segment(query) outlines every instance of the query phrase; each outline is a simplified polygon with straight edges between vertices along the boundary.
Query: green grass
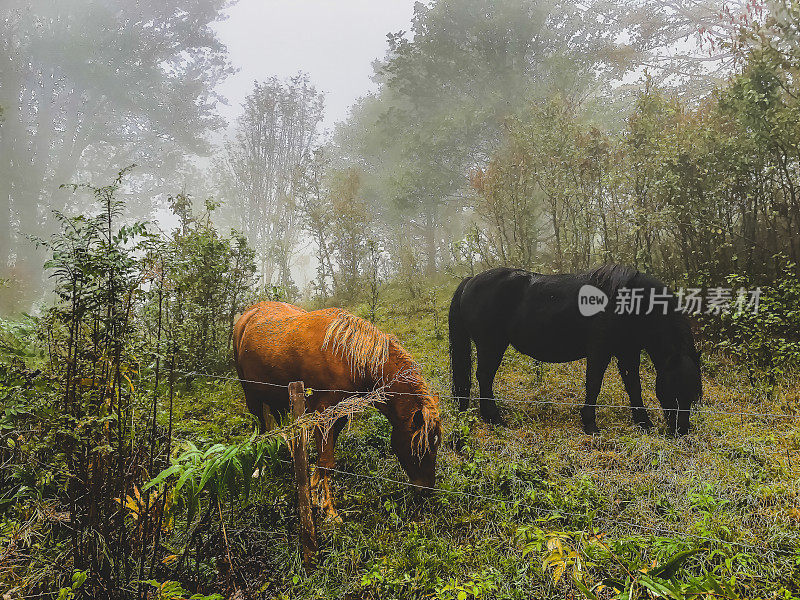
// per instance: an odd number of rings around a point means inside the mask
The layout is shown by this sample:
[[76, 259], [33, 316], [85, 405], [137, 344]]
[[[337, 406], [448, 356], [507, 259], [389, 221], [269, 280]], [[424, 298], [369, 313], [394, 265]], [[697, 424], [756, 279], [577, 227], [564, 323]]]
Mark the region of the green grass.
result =
[[[193, 440], [196, 444], [229, 443], [240, 441], [252, 433], [254, 423], [244, 403], [240, 385], [236, 380], [205, 380], [199, 378], [188, 382], [184, 379], [175, 385], [173, 424], [174, 433], [177, 438]], [[167, 426], [168, 415], [167, 410], [161, 410], [162, 426]]]
[[[406, 486], [386, 480], [408, 481], [395, 459], [389, 454], [389, 424], [374, 411], [361, 415], [350, 432], [342, 435], [337, 450], [337, 467], [354, 475], [334, 474], [332, 481], [342, 524], [324, 524], [320, 534], [319, 566], [308, 576], [299, 566], [291, 481], [288, 466], [260, 479], [251, 510], [242, 510], [231, 540], [238, 561], [248, 564], [254, 534], [262, 547], [252, 586], [268, 597], [303, 598], [549, 598], [582, 597], [574, 582], [576, 577], [590, 587], [608, 577], [622, 578], [665, 561], [681, 550], [697, 549], [675, 576], [682, 581], [710, 572], [720, 582], [729, 581], [742, 598], [792, 598], [800, 586], [798, 566], [800, 443], [796, 419], [707, 414], [693, 414], [691, 435], [678, 440], [666, 437], [660, 412], [651, 413], [657, 429], [646, 434], [633, 426], [623, 387], [613, 365], [608, 370], [598, 403], [615, 405], [598, 410], [599, 437], [583, 435], [576, 407], [551, 404], [502, 403], [509, 427], [488, 427], [477, 418], [475, 409], [458, 414], [448, 397], [441, 398], [444, 434], [438, 466], [438, 492], [421, 500]], [[423, 300], [409, 301], [399, 289], [389, 289], [376, 319], [379, 327], [396, 335], [417, 360], [436, 391], [449, 392], [446, 320], [449, 284]], [[238, 387], [229, 383], [205, 386], [175, 398], [178, 434], [208, 443], [237, 441], [252, 431]], [[494, 391], [499, 398], [581, 403], [585, 364], [543, 365], [509, 350], [500, 369]], [[797, 382], [786, 382], [774, 398], [748, 386], [746, 376], [720, 356], [711, 357], [704, 378], [705, 399], [699, 410], [795, 414], [799, 403]], [[642, 370], [646, 405], [656, 407], [653, 369], [646, 362]], [[353, 310], [364, 317], [365, 306]], [[599, 597], [613, 596], [607, 588]]]

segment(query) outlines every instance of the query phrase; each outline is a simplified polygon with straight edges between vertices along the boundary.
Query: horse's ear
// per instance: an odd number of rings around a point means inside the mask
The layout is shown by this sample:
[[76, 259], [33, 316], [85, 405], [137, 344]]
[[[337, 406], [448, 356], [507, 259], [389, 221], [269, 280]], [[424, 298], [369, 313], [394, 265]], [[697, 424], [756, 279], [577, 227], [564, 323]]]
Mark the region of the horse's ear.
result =
[[412, 425], [414, 429], [419, 429], [424, 425], [425, 421], [424, 416], [422, 410], [416, 410], [412, 416]]

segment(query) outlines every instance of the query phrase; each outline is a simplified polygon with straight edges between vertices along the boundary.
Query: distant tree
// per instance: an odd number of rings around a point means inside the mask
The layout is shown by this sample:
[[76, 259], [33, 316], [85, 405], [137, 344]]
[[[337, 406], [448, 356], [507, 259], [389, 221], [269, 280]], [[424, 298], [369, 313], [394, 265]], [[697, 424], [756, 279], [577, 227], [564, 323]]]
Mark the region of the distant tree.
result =
[[329, 195], [331, 222], [331, 251], [338, 267], [334, 280], [334, 292], [345, 301], [353, 301], [358, 297], [368, 251], [373, 219], [369, 205], [361, 194], [361, 176], [355, 169], [349, 169], [341, 172], [334, 171], [330, 176]]
[[334, 217], [325, 180], [326, 172], [330, 162], [322, 148], [312, 153], [311, 159], [306, 161], [300, 171], [300, 180], [297, 192], [298, 205], [305, 230], [312, 237], [316, 250], [316, 279], [314, 283], [316, 294], [324, 303], [329, 297], [335, 274], [330, 245], [332, 223]]
[[741, 29], [764, 16], [764, 3], [750, 0], [728, 0], [724, 2], [717, 0], [628, 0], [612, 4], [597, 2], [587, 10], [588, 14], [626, 31], [630, 49], [638, 54], [636, 61], [639, 66], [646, 68], [656, 84], [662, 87], [675, 87], [701, 94], [708, 93], [734, 70]]
[[77, 178], [104, 177], [131, 163], [139, 163], [138, 180], [132, 182], [133, 190], [160, 190], [165, 177], [172, 176], [185, 155], [206, 152], [206, 133], [222, 124], [214, 109], [218, 98], [213, 88], [230, 72], [225, 49], [210, 26], [219, 19], [226, 0], [156, 1], [99, 0], [35, 3], [12, 0], [0, 4], [0, 103], [5, 111], [0, 124], [0, 273], [15, 268], [15, 278], [29, 278], [38, 267], [33, 263], [33, 246], [26, 243], [24, 235], [41, 233], [55, 227], [50, 209], [64, 209], [71, 196], [58, 192], [58, 186]]
[[376, 212], [387, 225], [394, 228], [400, 221], [410, 225], [423, 250], [428, 273], [433, 273], [448, 239], [441, 226], [442, 215], [459, 216], [453, 206], [463, 206], [470, 170], [487, 165], [493, 150], [503, 141], [506, 120], [525, 111], [530, 104], [555, 94], [580, 100], [597, 93], [603, 83], [629, 66], [631, 55], [623, 52], [617, 41], [621, 30], [614, 22], [587, 17], [585, 8], [559, 0], [438, 0], [429, 4], [417, 3], [409, 37], [403, 31], [389, 36], [389, 51], [385, 60], [376, 65], [375, 78], [380, 85], [379, 91], [356, 106], [349, 121], [338, 129], [335, 142], [343, 161], [364, 171], [363, 194], [377, 205]]
[[263, 286], [272, 284], [277, 271], [277, 284], [288, 285], [290, 280], [290, 260], [297, 241], [297, 206], [300, 183], [300, 166], [309, 157], [318, 136], [318, 128], [323, 116], [323, 95], [314, 88], [307, 75], [300, 73], [287, 81], [271, 78], [262, 83], [256, 83], [244, 103], [244, 111], [237, 123], [233, 138], [226, 143], [224, 160], [220, 165], [227, 207], [235, 224], [245, 235], [255, 249]]

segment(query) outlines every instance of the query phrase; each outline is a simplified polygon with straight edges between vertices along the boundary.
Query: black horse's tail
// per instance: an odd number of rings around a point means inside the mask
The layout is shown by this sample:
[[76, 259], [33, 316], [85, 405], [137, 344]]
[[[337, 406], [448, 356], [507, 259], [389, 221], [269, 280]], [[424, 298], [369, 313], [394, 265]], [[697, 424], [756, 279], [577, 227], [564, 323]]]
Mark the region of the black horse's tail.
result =
[[461, 315], [460, 304], [463, 289], [470, 278], [465, 278], [456, 290], [451, 301], [448, 318], [449, 322], [449, 345], [452, 379], [452, 395], [458, 399], [460, 410], [468, 409], [471, 384], [472, 360], [471, 338]]

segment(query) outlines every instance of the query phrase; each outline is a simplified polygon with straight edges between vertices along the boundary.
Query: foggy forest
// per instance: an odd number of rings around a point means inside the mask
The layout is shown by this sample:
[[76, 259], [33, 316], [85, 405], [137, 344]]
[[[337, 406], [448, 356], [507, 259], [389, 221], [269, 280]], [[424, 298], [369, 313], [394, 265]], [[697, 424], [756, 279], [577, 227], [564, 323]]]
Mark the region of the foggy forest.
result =
[[796, 0], [160, 0], [0, 1], [0, 599], [200, 599], [335, 598], [672, 600], [800, 599], [800, 2]]

